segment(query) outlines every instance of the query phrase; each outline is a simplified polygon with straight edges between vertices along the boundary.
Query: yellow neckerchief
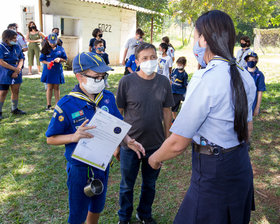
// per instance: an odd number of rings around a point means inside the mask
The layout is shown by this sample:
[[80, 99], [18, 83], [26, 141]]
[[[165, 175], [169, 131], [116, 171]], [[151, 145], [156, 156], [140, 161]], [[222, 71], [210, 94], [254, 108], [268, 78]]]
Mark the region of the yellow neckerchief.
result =
[[[215, 58], [211, 59], [211, 62], [213, 60], [224, 61], [228, 62], [230, 61], [226, 59], [221, 57], [213, 57]], [[244, 69], [240, 66], [237, 64], [235, 65], [243, 71]]]
[[94, 103], [97, 107], [98, 105], [98, 104], [101, 100], [103, 97], [103, 91], [101, 91], [95, 98], [94, 100], [91, 99], [86, 95], [80, 92], [70, 92], [68, 95], [84, 100], [90, 103]]

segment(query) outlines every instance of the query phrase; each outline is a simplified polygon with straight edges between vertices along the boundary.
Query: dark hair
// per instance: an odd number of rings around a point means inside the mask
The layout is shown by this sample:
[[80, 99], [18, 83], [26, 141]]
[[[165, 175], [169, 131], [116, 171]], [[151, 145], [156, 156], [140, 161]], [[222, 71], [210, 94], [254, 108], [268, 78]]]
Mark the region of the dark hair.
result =
[[248, 111], [248, 104], [247, 97], [242, 79], [240, 74], [237, 68], [233, 54], [234, 45], [236, 36], [233, 22], [229, 15], [221, 11], [217, 10], [213, 10], [205, 13], [197, 19], [195, 26], [199, 34], [199, 35], [203, 35], [207, 43], [206, 52], [208, 48], [214, 55], [218, 55], [230, 61], [229, 63], [230, 67], [231, 84], [232, 96], [232, 100], [234, 104], [234, 129], [237, 134], [239, 142], [241, 142], [248, 139], [248, 127], [247, 123]]
[[92, 33], [92, 36], [96, 38], [98, 33], [103, 31], [100, 30], [102, 29], [96, 28], [95, 28]]
[[138, 59], [138, 57], [141, 51], [149, 49], [154, 49], [155, 53], [156, 51], [156, 49], [154, 45], [152, 44], [143, 42], [143, 43], [140, 44], [136, 47], [135, 52], [135, 58]]
[[52, 48], [49, 44], [48, 40], [46, 38], [45, 41], [41, 51], [42, 54], [46, 55], [50, 53]]
[[16, 23], [12, 23], [8, 25], [7, 29], [10, 29], [14, 27], [17, 27], [17, 24]]
[[37, 31], [39, 30], [37, 28], [35, 22], [31, 21], [28, 23], [28, 29], [30, 33], [32, 30], [31, 26], [30, 26], [32, 22], [34, 24], [36, 32]]
[[247, 56], [243, 59], [247, 62], [248, 62], [249, 58], [252, 57], [257, 59], [257, 63], [258, 61], [258, 56]]
[[142, 38], [144, 36], [144, 32], [141, 30], [143, 29], [137, 28], [136, 33], [137, 34], [141, 36]]
[[161, 43], [159, 46], [163, 49], [164, 49], [166, 53], [168, 50], [168, 45], [166, 43]]
[[94, 46], [96, 46], [101, 43], [103, 43], [103, 41], [101, 40], [95, 40], [94, 42]]
[[8, 42], [6, 41], [12, 40], [16, 35], [17, 37], [17, 33], [15, 31], [8, 29], [4, 31], [3, 30], [2, 37], [2, 41], [6, 43]]
[[162, 38], [162, 41], [168, 45], [169, 46], [173, 48], [174, 49], [173, 45], [170, 43], [170, 40], [168, 36], [166, 36]]
[[240, 41], [243, 40], [246, 42], [248, 48], [249, 47], [251, 46], [251, 42], [249, 37], [247, 36], [242, 36], [240, 39]]
[[59, 32], [60, 29], [56, 27], [54, 28], [52, 28], [52, 33], [56, 28]]
[[177, 63], [181, 64], [185, 66], [187, 62], [186, 58], [184, 57], [179, 57], [176, 62]]

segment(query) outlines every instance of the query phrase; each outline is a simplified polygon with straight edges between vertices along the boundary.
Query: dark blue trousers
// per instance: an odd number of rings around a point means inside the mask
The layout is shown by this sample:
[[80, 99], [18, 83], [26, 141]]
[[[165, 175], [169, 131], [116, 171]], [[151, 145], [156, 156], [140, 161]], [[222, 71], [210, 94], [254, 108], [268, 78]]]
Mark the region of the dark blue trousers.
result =
[[250, 216], [251, 210], [254, 210], [253, 176], [248, 150], [247, 144], [242, 144], [238, 149], [225, 153], [219, 153], [219, 155], [203, 155], [193, 151], [192, 154], [192, 173], [191, 184], [187, 192], [173, 223], [176, 224], [248, 224], [250, 220]]
[[135, 182], [139, 171], [140, 165], [142, 165], [141, 169], [142, 173], [142, 182], [140, 200], [137, 212], [141, 218], [150, 218], [152, 215], [152, 205], [154, 200], [155, 194], [155, 189], [156, 181], [158, 177], [160, 170], [156, 170], [152, 169], [148, 163], [148, 159], [150, 155], [154, 153], [158, 149], [146, 151], [146, 156], [140, 160], [138, 158], [136, 153], [132, 150], [121, 147], [120, 151], [121, 173], [122, 177], [120, 185], [120, 199], [119, 197], [120, 210], [118, 211], [119, 219], [122, 221], [129, 221], [131, 217], [133, 210], [133, 191]]

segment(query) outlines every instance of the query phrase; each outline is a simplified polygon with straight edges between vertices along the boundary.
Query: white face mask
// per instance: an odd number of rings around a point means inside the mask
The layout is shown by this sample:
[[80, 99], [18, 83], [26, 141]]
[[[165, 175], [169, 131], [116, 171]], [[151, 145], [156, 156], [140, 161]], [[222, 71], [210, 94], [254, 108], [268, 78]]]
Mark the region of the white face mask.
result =
[[157, 68], [157, 64], [158, 64], [157, 60], [147, 60], [149, 61], [145, 61], [140, 64], [140, 68], [146, 75], [150, 75], [154, 73], [155, 69]]
[[162, 51], [158, 51], [159, 56], [162, 56], [163, 54], [163, 52]]
[[103, 78], [100, 82], [96, 83], [94, 80], [94, 79], [86, 77], [87, 81], [87, 83], [82, 83], [82, 85], [89, 94], [97, 94], [101, 92], [105, 87], [105, 83]]

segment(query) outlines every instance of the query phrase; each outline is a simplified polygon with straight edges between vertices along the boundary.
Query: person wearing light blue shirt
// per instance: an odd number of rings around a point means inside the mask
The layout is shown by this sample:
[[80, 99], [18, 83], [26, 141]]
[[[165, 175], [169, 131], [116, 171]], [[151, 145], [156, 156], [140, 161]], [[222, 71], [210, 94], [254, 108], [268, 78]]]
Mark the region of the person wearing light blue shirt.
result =
[[149, 164], [155, 169], [159, 169], [164, 161], [171, 159], [184, 152], [188, 145], [192, 143], [192, 176], [190, 186], [175, 218], [174, 224], [200, 224], [204, 223], [211, 224], [227, 224], [231, 223], [246, 224], [250, 222], [251, 210], [254, 210], [253, 177], [252, 169], [248, 152], [248, 141], [252, 128], [252, 105], [254, 101], [256, 89], [254, 81], [249, 73], [238, 65], [233, 55], [233, 51], [235, 40], [235, 32], [232, 20], [225, 12], [214, 10], [206, 13], [199, 17], [195, 25], [194, 44], [194, 53], [199, 63], [207, 65], [205, 69], [201, 69], [194, 74], [188, 86], [186, 98], [178, 115], [170, 130], [172, 134], [149, 159]]

